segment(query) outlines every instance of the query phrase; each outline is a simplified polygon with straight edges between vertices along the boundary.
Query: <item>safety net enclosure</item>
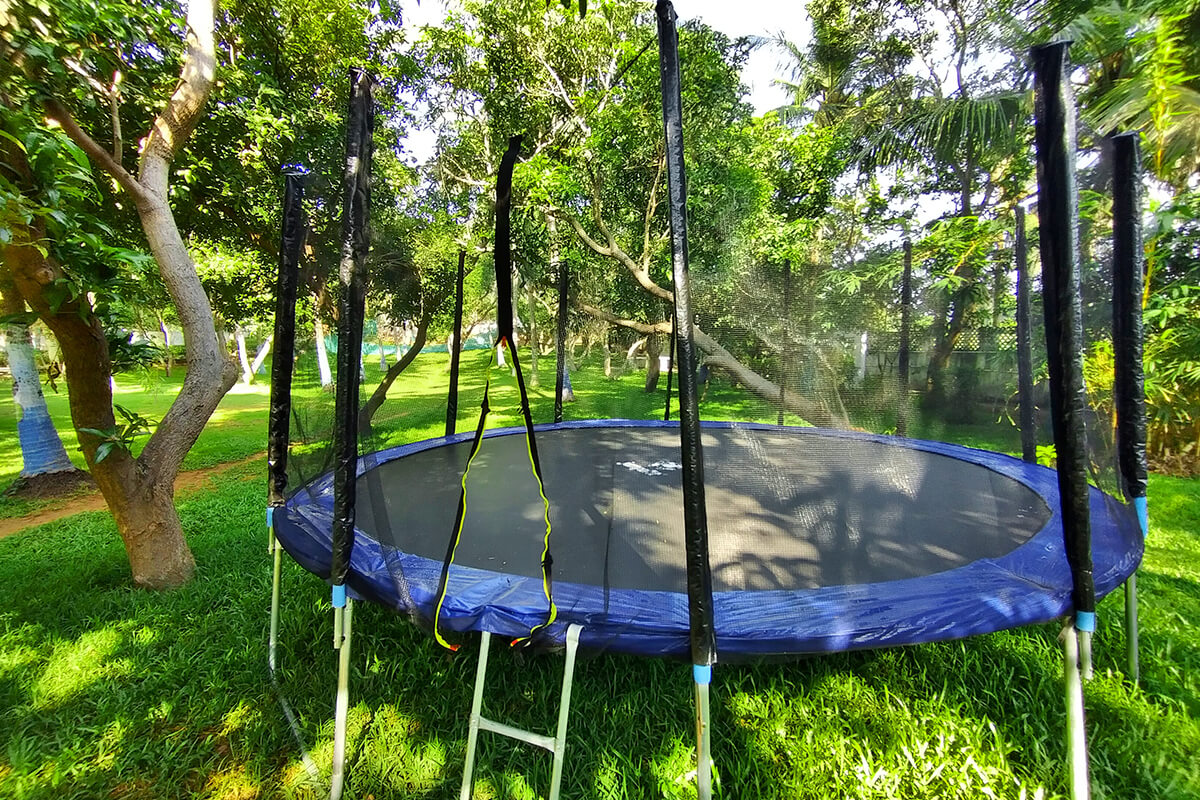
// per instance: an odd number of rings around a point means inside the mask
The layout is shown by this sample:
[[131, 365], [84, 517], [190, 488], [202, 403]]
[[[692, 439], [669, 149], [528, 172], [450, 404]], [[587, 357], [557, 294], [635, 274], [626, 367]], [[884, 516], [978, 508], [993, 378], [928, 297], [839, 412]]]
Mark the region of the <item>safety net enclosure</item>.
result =
[[[494, 195], [483, 199], [490, 247], [444, 249], [435, 267], [405, 268], [398, 248], [377, 237], [369, 260], [370, 79], [355, 75], [338, 269], [301, 269], [302, 182], [290, 182], [281, 261], [278, 374], [273, 374], [271, 522], [276, 550], [276, 608], [279, 548], [334, 587], [335, 641], [342, 650], [335, 777], [342, 764], [350, 600], [366, 600], [408, 615], [450, 649], [483, 632], [473, 721], [476, 725], [491, 633], [527, 647], [567, 648], [569, 677], [575, 646], [691, 660], [701, 723], [700, 782], [706, 777], [707, 688], [714, 662], [936, 642], [1068, 617], [1081, 638], [1068, 637], [1067, 661], [1087, 663], [1096, 600], [1128, 581], [1141, 561], [1145, 531], [1144, 433], [1137, 430], [1140, 356], [1136, 222], [1115, 229], [1110, 248], [1080, 256], [1076, 239], [1072, 112], [1062, 45], [1036, 50], [1038, 183], [980, 219], [951, 217], [921, 226], [909, 217], [872, 243], [836, 240], [751, 259], [721, 224], [687, 218], [676, 32], [670, 3], [657, 4], [664, 144], [659, 171], [643, 186], [642, 254], [631, 257], [582, 195], [540, 205], [519, 178], [528, 152], [519, 136], [498, 140]], [[688, 224], [706, 250], [703, 267], [688, 271]], [[1125, 185], [1118, 222], [1136, 219], [1137, 192]], [[558, 740], [533, 738], [561, 759], [564, 710]], [[471, 729], [463, 797], [469, 796], [475, 727]]]

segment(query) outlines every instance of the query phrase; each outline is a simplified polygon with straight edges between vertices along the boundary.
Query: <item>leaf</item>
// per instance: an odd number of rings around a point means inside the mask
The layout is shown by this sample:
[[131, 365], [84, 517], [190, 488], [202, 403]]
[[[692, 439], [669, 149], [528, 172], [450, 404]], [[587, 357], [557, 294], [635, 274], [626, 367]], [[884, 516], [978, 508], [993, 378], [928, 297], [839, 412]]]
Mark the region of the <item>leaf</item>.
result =
[[8, 140], [14, 144], [23, 152], [27, 152], [25, 145], [17, 137], [6, 131], [0, 129], [0, 137]]
[[116, 446], [114, 442], [104, 442], [97, 448], [96, 453], [95, 463], [99, 464], [107, 458], [112, 453]]
[[85, 433], [96, 436], [102, 439], [107, 439], [116, 436], [116, 429], [111, 429], [107, 431], [88, 427], [82, 427], [77, 429], [77, 432], [81, 433]]

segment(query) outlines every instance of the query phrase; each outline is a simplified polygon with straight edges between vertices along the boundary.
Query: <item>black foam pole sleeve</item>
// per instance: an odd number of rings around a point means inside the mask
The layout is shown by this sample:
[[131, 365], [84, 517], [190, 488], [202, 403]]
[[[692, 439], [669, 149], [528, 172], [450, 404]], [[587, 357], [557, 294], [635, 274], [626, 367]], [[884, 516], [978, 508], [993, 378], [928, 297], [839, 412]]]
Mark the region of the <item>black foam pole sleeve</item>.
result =
[[709, 559], [703, 460], [696, 377], [696, 357], [688, 281], [687, 217], [681, 91], [676, 15], [669, 0], [659, 0], [656, 9], [660, 62], [660, 83], [665, 130], [668, 196], [674, 287], [676, 341], [679, 370], [679, 395], [687, 584], [689, 605], [691, 657], [694, 665], [709, 666], [717, 660], [713, 615], [712, 583]]
[[332, 535], [331, 580], [336, 585], [344, 584], [354, 543], [354, 536], [358, 443], [359, 384], [365, 298], [365, 262], [369, 251], [370, 169], [373, 152], [374, 106], [372, 97], [373, 77], [359, 67], [350, 69], [350, 104], [347, 124], [339, 278], [337, 374], [333, 438], [334, 456], [334, 501]]
[[1141, 204], [1141, 163], [1137, 132], [1110, 136], [1113, 155], [1113, 301], [1114, 317], [1113, 326], [1115, 365], [1114, 389], [1117, 418], [1117, 448], [1124, 493], [1129, 500], [1147, 496], [1146, 413], [1144, 390], [1142, 297], [1143, 293], [1143, 255], [1140, 226]]
[[1095, 599], [1090, 540], [1089, 496], [1085, 422], [1087, 407], [1083, 373], [1083, 331], [1077, 219], [1078, 200], [1075, 171], [1075, 105], [1069, 81], [1068, 42], [1056, 42], [1032, 48], [1035, 95], [1035, 135], [1038, 189], [1039, 236], [1052, 416], [1066, 553], [1073, 579], [1072, 601], [1076, 612], [1095, 612]]
[[299, 263], [304, 237], [305, 224], [302, 205], [304, 189], [303, 175], [289, 172], [285, 177], [285, 187], [276, 294], [276, 304], [273, 339], [275, 351], [270, 374], [271, 388], [268, 424], [268, 501], [270, 506], [279, 506], [284, 502], [287, 484], [287, 461], [291, 406], [291, 389], [295, 344], [295, 312]]
[[[496, 183], [495, 230], [495, 248], [494, 263], [496, 275], [497, 299], [497, 324], [499, 340], [513, 344], [512, 264], [510, 247], [506, 245], [511, 241], [511, 215], [512, 173], [520, 151], [521, 135], [510, 137], [508, 146], [502, 158]], [[502, 242], [507, 244], [501, 247]]]
[[461, 341], [465, 266], [465, 251], [459, 250], [455, 295], [454, 329], [452, 346], [450, 350], [450, 371], [445, 428], [445, 436], [453, 436], [456, 431], [460, 354], [463, 345]]
[[901, 322], [897, 361], [897, 382], [898, 398], [896, 431], [899, 436], [907, 436], [910, 375], [911, 323], [913, 298], [912, 285], [912, 241], [906, 238], [903, 243], [903, 267], [901, 289]]
[[566, 346], [569, 280], [569, 268], [566, 259], [560, 259], [558, 275], [558, 287], [556, 357], [556, 379], [554, 417], [555, 424], [563, 421], [563, 397], [566, 368]]
[[1031, 284], [1028, 265], [1025, 210], [1018, 205], [1015, 209], [1014, 253], [1017, 288], [1016, 309], [1018, 379], [1018, 400], [1019, 426], [1022, 448], [1022, 459], [1028, 463], [1036, 463], [1036, 436], [1033, 392], [1034, 388], [1032, 350], [1032, 338]]
[[784, 415], [787, 378], [787, 357], [790, 351], [791, 293], [791, 260], [785, 260], [783, 267], [783, 314], [782, 325], [783, 333], [780, 344], [779, 375], [779, 406], [777, 416], [777, 424], [782, 426], [784, 422]]

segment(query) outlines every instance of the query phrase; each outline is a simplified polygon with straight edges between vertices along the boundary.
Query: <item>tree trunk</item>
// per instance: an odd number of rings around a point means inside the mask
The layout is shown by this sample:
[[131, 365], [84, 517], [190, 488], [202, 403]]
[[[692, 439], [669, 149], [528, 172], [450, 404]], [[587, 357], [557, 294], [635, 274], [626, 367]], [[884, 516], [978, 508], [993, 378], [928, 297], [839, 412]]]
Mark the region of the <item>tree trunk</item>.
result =
[[238, 359], [242, 370], [242, 382], [248, 386], [252, 383], [254, 372], [249, 361], [244, 330], [241, 325], [235, 323], [234, 329], [237, 352]]
[[530, 346], [530, 386], [535, 387], [539, 385], [538, 363], [539, 349], [536, 327], [536, 317], [537, 305], [536, 292], [532, 281], [526, 281], [527, 293], [529, 305], [528, 322], [528, 335]]
[[427, 311], [418, 324], [412, 345], [408, 349], [403, 356], [397, 359], [384, 375], [380, 383], [360, 411], [359, 418], [359, 427], [364, 430], [370, 429], [374, 415], [387, 399], [387, 393], [395, 380], [412, 362], [424, 347], [431, 316]]
[[657, 391], [661, 370], [659, 359], [661, 352], [661, 346], [660, 337], [656, 334], [651, 334], [646, 337], [645, 350], [647, 357], [647, 367], [644, 385], [644, 392], [649, 394]]
[[[18, 417], [17, 430], [22, 459], [21, 478], [30, 478], [41, 475], [76, 471], [50, 418], [42, 390], [28, 324], [13, 322], [6, 327], [6, 348], [12, 380], [12, 395]], [[26, 310], [24, 300], [7, 276], [0, 275], [0, 313], [8, 315], [23, 314]]]
[[314, 337], [321, 388], [328, 389], [334, 384], [325, 343], [325, 328], [319, 316], [314, 316]]
[[271, 350], [273, 339], [273, 334], [270, 334], [263, 342], [260, 346], [251, 365], [251, 383], [261, 369]]
[[[114, 518], [128, 555], [134, 583], [145, 588], [173, 588], [189, 581], [196, 565], [185, 540], [173, 502], [173, 482], [176, 471], [155, 470], [141, 458], [135, 460], [128, 450], [116, 448], [99, 464], [94, 460], [99, 438], [89, 434], [78, 435], [92, 474]], [[77, 431], [84, 427], [107, 431], [115, 427], [110, 379], [111, 365], [107, 343], [100, 323], [83, 296], [54, 307], [43, 293], [64, 275], [58, 265], [44, 258], [32, 247], [9, 246], [4, 249], [4, 264], [9, 267], [19, 292], [58, 338], [64, 362], [72, 419]]]
[[[143, 140], [137, 177], [124, 170], [118, 153], [111, 155], [82, 129], [68, 109], [56, 97], [44, 100], [46, 111], [72, 140], [131, 197], [145, 236], [184, 331], [189, 368], [179, 393], [136, 460], [120, 447], [98, 464], [94, 459], [100, 440], [95, 435], [81, 434], [81, 446], [126, 546], [136, 585], [166, 589], [187, 582], [196, 569], [173, 504], [173, 482], [187, 453], [237, 376], [237, 368], [219, 344], [212, 309], [168, 204], [171, 163], [200, 120], [215, 77], [214, 0], [188, 0], [186, 20], [186, 44], [179, 79]], [[29, 304], [56, 335], [64, 356], [74, 427], [107, 430], [114, 427], [110, 384], [111, 368], [106, 339], [91, 307], [78, 299], [53, 307], [43, 295], [46, 289], [65, 277], [61, 268], [30, 247], [10, 247], [12, 268], [18, 288]]]
[[701, 330], [697, 325], [693, 328], [696, 345], [706, 353], [705, 361], [708, 365], [722, 369], [752, 392], [771, 404], [779, 404], [781, 396], [785, 409], [799, 416], [812, 425], [827, 427], [849, 427], [849, 422], [842, 413], [836, 414], [823, 404], [786, 389], [781, 392], [780, 387], [744, 365], [710, 336]]

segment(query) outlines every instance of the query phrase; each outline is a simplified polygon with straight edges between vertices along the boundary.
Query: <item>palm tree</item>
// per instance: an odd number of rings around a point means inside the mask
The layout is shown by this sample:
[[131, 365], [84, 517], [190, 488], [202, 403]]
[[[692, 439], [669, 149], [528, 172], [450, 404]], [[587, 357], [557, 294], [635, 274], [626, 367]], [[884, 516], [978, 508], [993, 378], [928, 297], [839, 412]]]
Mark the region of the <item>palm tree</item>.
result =
[[1183, 189], [1200, 168], [1200, 51], [1195, 36], [1200, 17], [1190, 0], [1160, 0], [1148, 3], [1114, 0], [1096, 5], [1073, 20], [1066, 28], [1066, 34], [1074, 39], [1087, 64], [1094, 89], [1083, 97], [1084, 120], [1099, 133], [1115, 130], [1141, 130], [1146, 137], [1149, 169], [1161, 180], [1177, 190]]

